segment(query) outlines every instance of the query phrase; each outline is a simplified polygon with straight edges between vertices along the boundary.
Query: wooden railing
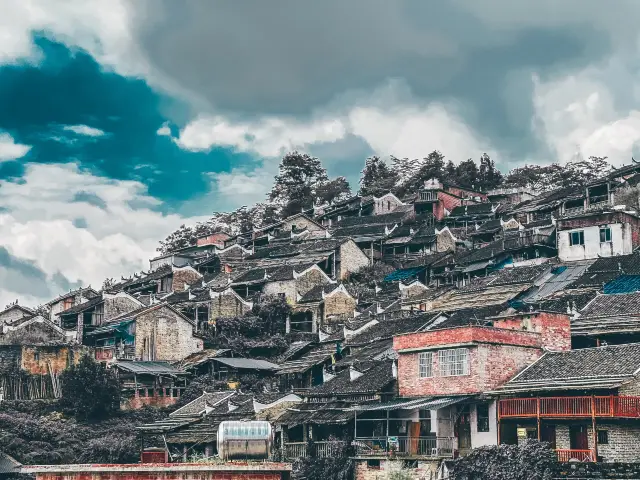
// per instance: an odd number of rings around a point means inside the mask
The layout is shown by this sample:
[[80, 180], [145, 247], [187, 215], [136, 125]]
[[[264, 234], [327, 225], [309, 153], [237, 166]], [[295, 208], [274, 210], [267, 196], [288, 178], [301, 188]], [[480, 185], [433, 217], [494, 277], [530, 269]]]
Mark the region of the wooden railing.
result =
[[609, 417], [640, 418], [640, 397], [624, 396], [580, 396], [576, 397], [548, 397], [503, 399], [499, 401], [498, 413], [500, 418], [511, 417]]
[[455, 437], [439, 437], [431, 436], [429, 437], [386, 437], [356, 438], [353, 442], [358, 456], [412, 456], [435, 457], [443, 457], [452, 458], [454, 454], [455, 444]]
[[561, 449], [557, 449], [556, 451], [559, 462], [564, 463], [572, 461], [587, 462], [596, 462], [596, 456], [592, 450], [581, 450]]

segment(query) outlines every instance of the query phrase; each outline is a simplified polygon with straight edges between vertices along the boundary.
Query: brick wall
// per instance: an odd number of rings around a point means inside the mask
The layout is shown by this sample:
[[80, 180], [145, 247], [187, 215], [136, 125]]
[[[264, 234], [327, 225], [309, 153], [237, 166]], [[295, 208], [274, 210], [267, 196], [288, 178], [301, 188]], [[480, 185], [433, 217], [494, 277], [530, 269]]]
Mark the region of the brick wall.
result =
[[498, 328], [516, 330], [524, 330], [540, 334], [542, 341], [542, 346], [551, 350], [562, 351], [571, 350], [571, 345], [570, 318], [568, 314], [545, 312], [537, 312], [532, 314], [526, 314], [516, 315], [506, 318], [494, 320], [494, 327]]
[[95, 480], [274, 480], [289, 479], [288, 473], [261, 471], [259, 467], [252, 471], [242, 471], [234, 470], [233, 466], [228, 467], [228, 469], [221, 468], [217, 471], [196, 470], [190, 471], [171, 471], [169, 464], [159, 464], [159, 471], [124, 471], [119, 472], [99, 471], [36, 474], [36, 480], [86, 480], [90, 479]]
[[137, 360], [176, 361], [181, 360], [191, 354], [203, 349], [203, 340], [193, 337], [193, 326], [181, 316], [166, 306], [161, 306], [135, 318], [135, 356]]
[[184, 291], [187, 285], [192, 284], [196, 282], [202, 278], [202, 275], [191, 267], [186, 267], [182, 268], [174, 268], [173, 273], [172, 290], [177, 292]]
[[405, 478], [405, 476], [400, 477], [400, 474], [406, 475], [406, 478], [410, 478], [414, 480], [435, 480], [437, 471], [440, 462], [436, 460], [430, 461], [417, 461], [417, 468], [403, 468], [403, 460], [395, 460], [384, 459], [380, 460], [380, 468], [372, 468], [368, 467], [368, 462], [364, 459], [357, 459], [355, 462], [355, 480], [388, 480], [394, 473], [400, 478]]
[[229, 234], [223, 233], [216, 233], [204, 237], [198, 238], [196, 242], [197, 246], [210, 245], [214, 245], [222, 249], [224, 245], [224, 241], [230, 238]]
[[[598, 455], [603, 457], [604, 461], [609, 463], [616, 462], [640, 462], [640, 427], [636, 422], [628, 422], [628, 424], [601, 424], [598, 422], [596, 426], [596, 430], [606, 430], [608, 433], [608, 444], [604, 445], [598, 445]], [[589, 445], [591, 449], [593, 436], [591, 427], [589, 427]]]
[[374, 215], [378, 215], [385, 214], [392, 212], [397, 208], [402, 205], [402, 202], [393, 195], [387, 194], [379, 198], [375, 198], [374, 209]]
[[154, 394], [150, 390], [150, 396], [136, 396], [129, 398], [123, 399], [121, 403], [121, 410], [135, 410], [143, 408], [145, 406], [160, 408], [168, 407], [174, 405], [179, 401], [179, 397], [175, 396], [173, 397], [168, 395], [164, 396]]
[[0, 345], [0, 372], [5, 372], [17, 367], [21, 366], [21, 361], [22, 347], [18, 345]]
[[23, 346], [21, 360], [21, 368], [26, 371], [32, 374], [38, 374], [43, 375], [49, 373], [48, 366], [56, 373], [60, 372], [66, 369], [74, 359], [73, 351], [67, 346]]
[[462, 327], [437, 330], [426, 332], [401, 335], [394, 337], [394, 349], [398, 350], [418, 348], [427, 348], [433, 346], [443, 346], [460, 344], [472, 342], [481, 342], [503, 344], [508, 344], [532, 347], [539, 347], [542, 345], [541, 336], [533, 332], [516, 331], [497, 328], [466, 326]]

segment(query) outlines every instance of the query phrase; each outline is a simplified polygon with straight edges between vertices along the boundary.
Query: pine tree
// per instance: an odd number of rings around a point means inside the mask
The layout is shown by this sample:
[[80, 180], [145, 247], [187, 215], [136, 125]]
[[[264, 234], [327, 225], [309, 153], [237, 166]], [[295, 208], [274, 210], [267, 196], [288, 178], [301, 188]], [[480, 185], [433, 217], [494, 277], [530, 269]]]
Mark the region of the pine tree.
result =
[[372, 195], [379, 197], [392, 190], [398, 181], [398, 177], [395, 171], [390, 168], [383, 160], [376, 156], [373, 156], [366, 159], [364, 168], [361, 173], [359, 195], [363, 196]]

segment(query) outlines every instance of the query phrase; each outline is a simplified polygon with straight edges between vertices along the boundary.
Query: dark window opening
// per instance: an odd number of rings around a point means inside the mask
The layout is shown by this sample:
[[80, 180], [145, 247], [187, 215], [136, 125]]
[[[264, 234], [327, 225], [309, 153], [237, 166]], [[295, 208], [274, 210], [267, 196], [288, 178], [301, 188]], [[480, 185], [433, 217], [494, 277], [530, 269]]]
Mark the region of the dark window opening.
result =
[[490, 432], [489, 417], [489, 406], [486, 404], [480, 404], [476, 406], [477, 416], [477, 432]]
[[603, 445], [608, 445], [608, 430], [597, 430], [597, 440], [598, 444]]
[[581, 230], [580, 231], [570, 232], [569, 236], [570, 238], [570, 244], [571, 246], [578, 245], [584, 245], [584, 232], [585, 231]]
[[380, 468], [380, 460], [367, 460], [367, 468], [370, 469], [375, 469], [379, 470]]
[[607, 227], [603, 227], [601, 228], [600, 229], [600, 242], [603, 243], [611, 242], [611, 228]]
[[404, 460], [402, 466], [403, 469], [417, 469], [418, 467], [418, 461], [416, 460]]

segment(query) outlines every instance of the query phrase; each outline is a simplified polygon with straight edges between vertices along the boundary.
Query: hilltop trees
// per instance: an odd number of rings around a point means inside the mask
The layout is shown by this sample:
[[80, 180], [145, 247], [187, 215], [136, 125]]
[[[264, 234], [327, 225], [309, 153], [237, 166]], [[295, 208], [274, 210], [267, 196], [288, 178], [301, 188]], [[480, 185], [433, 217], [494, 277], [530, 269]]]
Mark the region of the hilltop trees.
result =
[[395, 187], [398, 180], [398, 176], [396, 172], [389, 167], [379, 156], [371, 156], [366, 159], [364, 168], [361, 172], [359, 195], [364, 196], [373, 195], [379, 197], [390, 191]]

